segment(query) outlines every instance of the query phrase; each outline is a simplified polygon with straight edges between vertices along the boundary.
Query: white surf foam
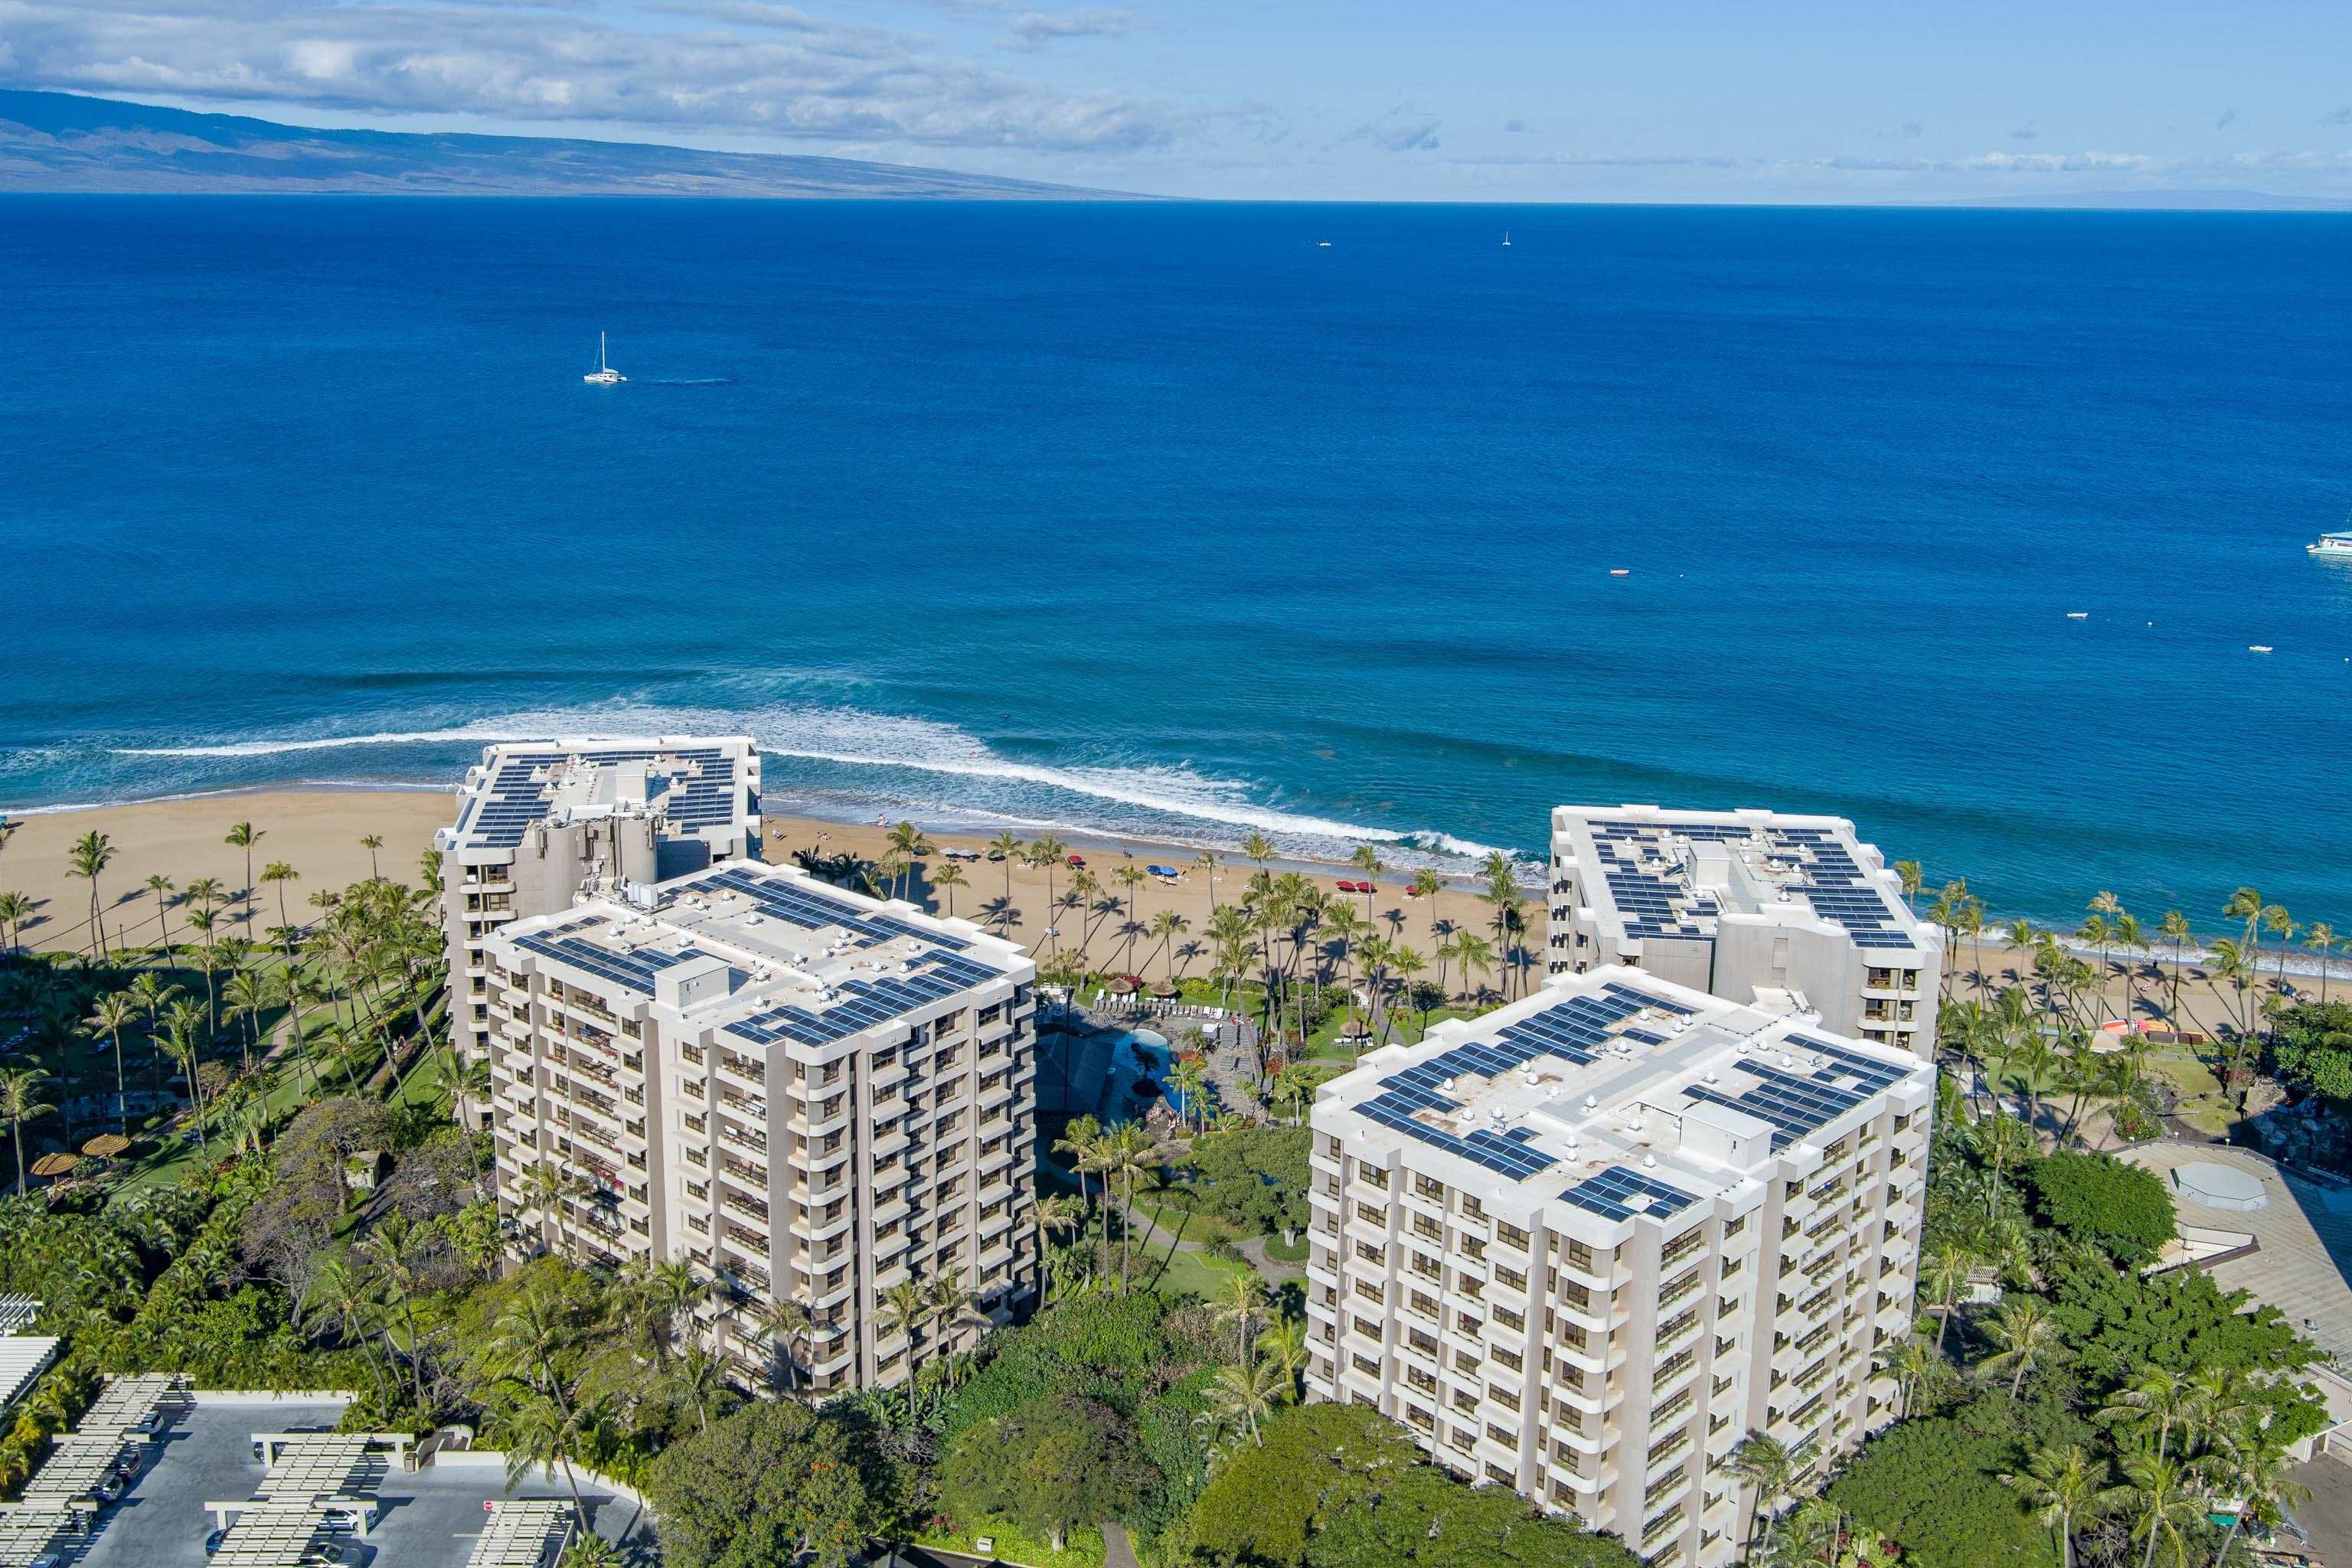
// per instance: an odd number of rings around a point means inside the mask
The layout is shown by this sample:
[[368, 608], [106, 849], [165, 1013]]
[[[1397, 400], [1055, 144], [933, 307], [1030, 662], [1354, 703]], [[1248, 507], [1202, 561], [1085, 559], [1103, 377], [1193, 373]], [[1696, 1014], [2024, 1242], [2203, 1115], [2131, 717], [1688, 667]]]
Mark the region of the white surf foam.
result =
[[[1440, 861], [1482, 859], [1492, 847], [1439, 831], [1385, 828], [1281, 808], [1264, 800], [1251, 781], [1212, 777], [1185, 764], [1054, 765], [1006, 758], [955, 725], [849, 709], [780, 706], [737, 712], [710, 709], [614, 705], [574, 710], [516, 712], [446, 727], [347, 735], [260, 737], [201, 746], [121, 748], [119, 754], [159, 758], [226, 760], [404, 745], [521, 741], [555, 735], [741, 732], [757, 737], [764, 754], [859, 768], [959, 777], [1049, 794], [1018, 803], [1040, 815], [1055, 811], [1055, 794], [1165, 818], [1266, 835], [1286, 849], [1327, 858], [1364, 843]], [[1068, 824], [1083, 830], [1167, 837], [1168, 822], [1123, 821], [1115, 814], [1098, 821]], [[971, 805], [1019, 818], [1034, 815], [998, 802]]]

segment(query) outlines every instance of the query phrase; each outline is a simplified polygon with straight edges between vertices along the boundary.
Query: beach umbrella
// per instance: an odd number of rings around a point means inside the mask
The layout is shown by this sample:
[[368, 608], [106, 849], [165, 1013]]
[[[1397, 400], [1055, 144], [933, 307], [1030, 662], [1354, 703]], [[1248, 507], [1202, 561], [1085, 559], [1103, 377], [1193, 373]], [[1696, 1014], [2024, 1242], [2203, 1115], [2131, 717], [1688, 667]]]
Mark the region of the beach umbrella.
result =
[[82, 1154], [101, 1158], [112, 1158], [126, 1152], [131, 1145], [130, 1140], [118, 1134], [104, 1134], [92, 1139], [83, 1146]]
[[71, 1153], [59, 1152], [45, 1154], [32, 1163], [29, 1173], [37, 1177], [52, 1178], [64, 1175], [71, 1172], [77, 1163], [78, 1157]]

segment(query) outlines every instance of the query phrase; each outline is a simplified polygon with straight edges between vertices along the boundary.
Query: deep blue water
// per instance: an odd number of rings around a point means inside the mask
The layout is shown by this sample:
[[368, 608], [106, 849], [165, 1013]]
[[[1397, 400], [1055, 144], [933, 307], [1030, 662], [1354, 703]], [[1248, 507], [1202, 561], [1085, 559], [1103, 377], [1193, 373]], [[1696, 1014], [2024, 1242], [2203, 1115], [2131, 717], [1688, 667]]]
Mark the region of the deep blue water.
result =
[[[2334, 216], [1797, 210], [9, 198], [0, 202], [1, 804], [23, 808], [298, 779], [449, 779], [488, 737], [562, 729], [742, 727], [763, 739], [776, 805], [1030, 820], [1229, 842], [1255, 824], [1303, 852], [1364, 832], [1538, 848], [1549, 805], [1568, 798], [1832, 809], [2007, 911], [2070, 919], [2103, 887], [2147, 917], [2178, 904], [2209, 924], [2233, 884], [2352, 927], [2344, 775], [2352, 756], [2352, 573], [2302, 552], [2352, 506], [2352, 220]], [[583, 386], [601, 327], [628, 385]]]

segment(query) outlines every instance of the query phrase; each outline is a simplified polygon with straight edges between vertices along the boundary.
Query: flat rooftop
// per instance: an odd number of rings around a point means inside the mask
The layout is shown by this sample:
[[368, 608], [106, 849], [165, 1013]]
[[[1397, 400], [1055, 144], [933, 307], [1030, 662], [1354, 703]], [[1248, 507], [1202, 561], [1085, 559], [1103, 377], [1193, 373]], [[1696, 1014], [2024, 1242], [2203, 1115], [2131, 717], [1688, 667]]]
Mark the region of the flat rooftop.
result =
[[626, 815], [653, 817], [668, 836], [691, 837], [712, 831], [747, 830], [755, 839], [761, 827], [757, 743], [748, 737], [663, 737], [574, 738], [490, 745], [461, 784], [458, 821], [436, 837], [443, 852], [516, 848], [533, 826]]
[[719, 866], [617, 899], [603, 900], [502, 927], [488, 943], [493, 952], [509, 947], [583, 974], [608, 994], [661, 1002], [759, 1048], [783, 1041], [820, 1047], [932, 1003], [1006, 978], [1028, 979], [1033, 970], [1023, 950], [965, 921], [941, 920], [901, 903], [887, 904], [820, 882], [801, 869], [743, 860]]
[[1627, 805], [1620, 807], [1563, 806], [1554, 812], [1555, 845], [1566, 838], [1577, 859], [1599, 870], [1600, 885], [1584, 889], [1585, 900], [1634, 940], [1654, 937], [1711, 938], [1727, 913], [1780, 921], [1819, 921], [1842, 928], [1858, 948], [1923, 950], [1937, 945], [1899, 893], [1899, 886], [1876, 848], [1859, 840], [1853, 824], [1842, 818], [1794, 816], [1759, 810], [1727, 812], [1676, 811]]
[[1769, 1014], [1705, 994], [1633, 969], [1608, 965], [1588, 973], [1555, 975], [1538, 994], [1471, 1022], [1443, 1025], [1422, 1045], [1378, 1050], [1319, 1093], [1316, 1124], [1365, 1148], [1421, 1149], [1465, 1165], [1451, 1180], [1484, 1192], [1520, 1194], [1532, 1206], [1556, 1198], [1607, 1220], [1676, 1213], [1702, 1197], [1738, 1187], [1797, 1144], [1831, 1142], [1888, 1090], [1910, 1084], [1924, 1104], [1934, 1069], [1906, 1051], [1853, 1041], [1822, 1030], [1807, 1016]]

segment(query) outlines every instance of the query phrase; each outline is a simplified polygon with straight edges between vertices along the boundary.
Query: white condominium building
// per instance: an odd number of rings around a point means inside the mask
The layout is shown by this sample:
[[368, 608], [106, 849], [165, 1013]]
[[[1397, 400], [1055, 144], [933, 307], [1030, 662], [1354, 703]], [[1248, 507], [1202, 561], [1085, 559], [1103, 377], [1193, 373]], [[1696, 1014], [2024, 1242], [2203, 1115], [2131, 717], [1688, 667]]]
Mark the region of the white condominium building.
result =
[[1443, 1024], [1420, 1046], [1384, 1047], [1320, 1090], [1313, 1113], [1307, 1386], [1315, 1398], [1374, 1404], [1462, 1476], [1497, 1483], [1624, 1540], [1653, 1563], [1728, 1564], [1743, 1534], [1748, 1500], [1725, 1461], [1747, 1435], [1766, 1432], [1795, 1449], [1805, 1470], [1893, 1417], [1893, 1383], [1874, 1374], [1873, 1355], [1909, 1332], [1936, 1069], [1902, 1050], [1841, 1038], [1800, 1017], [1741, 1006], [1630, 968], [1552, 976], [1538, 994], [1480, 1018]]
[[582, 899], [615, 890], [624, 881], [650, 884], [718, 862], [758, 858], [761, 840], [760, 762], [755, 742], [747, 738], [644, 737], [498, 744], [485, 748], [482, 763], [465, 775], [455, 825], [436, 834], [442, 859], [454, 1038], [461, 1053], [476, 1060], [487, 1050], [490, 1024], [483, 951], [488, 935], [507, 921], [561, 911]]
[[[742, 860], [498, 928], [485, 940], [499, 1199], [515, 1253], [552, 1248], [593, 1263], [683, 1259], [719, 1288], [705, 1310], [744, 1369], [754, 1375], [789, 1357], [797, 1385], [822, 1391], [904, 1380], [911, 1362], [970, 1344], [982, 1321], [1004, 1321], [1035, 1288], [1031, 1230], [1034, 1108], [1034, 967], [1023, 950], [972, 925], [840, 890], [794, 869]], [[909, 1336], [881, 1305], [895, 1284], [950, 1282], [979, 1309]], [[795, 1303], [808, 1321], [774, 1346], [772, 1304]]]
[[1915, 916], [1878, 848], [1860, 841], [1850, 820], [1754, 810], [1712, 812], [1627, 806], [1559, 806], [1552, 816], [1549, 971], [1578, 973], [1612, 963], [1631, 965], [1715, 995], [1774, 1011], [1813, 1012], [1826, 1028], [1871, 1043], [1892, 1043], [1932, 1058], [1944, 947], [1941, 931]]

